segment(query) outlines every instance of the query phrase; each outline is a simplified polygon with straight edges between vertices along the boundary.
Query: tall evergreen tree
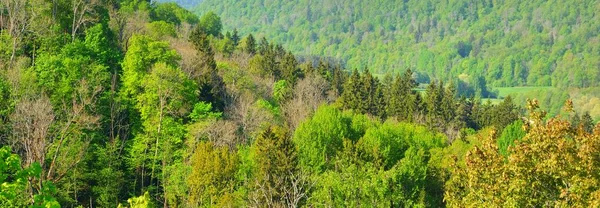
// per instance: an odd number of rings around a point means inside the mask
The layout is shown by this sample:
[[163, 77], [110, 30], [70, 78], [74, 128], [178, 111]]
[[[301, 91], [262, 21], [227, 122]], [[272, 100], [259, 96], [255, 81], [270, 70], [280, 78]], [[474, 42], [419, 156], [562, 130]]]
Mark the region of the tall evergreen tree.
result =
[[192, 76], [199, 86], [200, 91], [199, 100], [210, 102], [215, 109], [222, 110], [224, 106], [225, 85], [222, 79], [218, 74], [216, 62], [214, 58], [214, 52], [210, 44], [208, 37], [208, 35], [203, 32], [199, 26], [190, 34], [190, 40], [194, 46], [197, 52], [197, 57], [195, 74]]
[[237, 47], [239, 44], [240, 40], [240, 36], [239, 36], [237, 28], [235, 28], [232, 33], [231, 38], [231, 39], [233, 42], [235, 47]]
[[417, 111], [417, 93], [412, 89], [416, 87], [416, 83], [412, 77], [413, 72], [409, 69], [401, 76], [396, 76], [391, 84], [388, 89], [387, 96], [387, 104], [386, 111], [389, 116], [396, 116], [398, 120], [403, 120], [412, 121], [414, 113]]
[[589, 112], [585, 112], [581, 117], [581, 122], [580, 124], [585, 132], [590, 133], [592, 133], [594, 128], [594, 125], [593, 120]]
[[492, 112], [490, 112], [493, 117], [492, 120], [492, 125], [493, 125], [498, 129], [503, 129], [518, 119], [519, 112], [517, 106], [513, 103], [512, 98], [511, 96], [507, 96], [502, 103], [501, 103], [493, 108]]
[[282, 60], [280, 64], [281, 78], [287, 80], [290, 84], [294, 85], [296, 81], [297, 78], [301, 76], [301, 72], [298, 66], [298, 63], [294, 55], [290, 52], [286, 53]]
[[272, 46], [265, 37], [263, 37], [260, 42], [258, 46], [258, 52], [260, 55], [264, 55], [272, 51]]
[[361, 104], [362, 100], [361, 95], [361, 79], [360, 74], [357, 69], [355, 69], [344, 86], [344, 90], [341, 96], [341, 102], [344, 109], [358, 109]]
[[296, 148], [290, 136], [285, 129], [278, 127], [270, 127], [261, 133], [256, 139], [253, 146], [254, 150], [256, 167], [254, 171], [254, 182], [252, 186], [252, 192], [249, 196], [260, 205], [266, 205], [270, 207], [280, 207], [290, 204], [290, 194], [295, 185], [295, 177], [299, 175], [298, 162]]
[[252, 55], [256, 54], [256, 41], [253, 35], [251, 34], [249, 34], [245, 39], [244, 44], [242, 47], [242, 49], [243, 51]]

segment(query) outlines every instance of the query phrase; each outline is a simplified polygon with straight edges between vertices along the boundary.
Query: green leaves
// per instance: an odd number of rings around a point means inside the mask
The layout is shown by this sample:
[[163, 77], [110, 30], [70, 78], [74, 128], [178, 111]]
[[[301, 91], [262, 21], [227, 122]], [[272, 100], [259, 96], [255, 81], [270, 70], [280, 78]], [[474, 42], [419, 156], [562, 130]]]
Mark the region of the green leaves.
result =
[[136, 97], [142, 91], [142, 81], [149, 72], [153, 64], [161, 62], [171, 67], [175, 66], [180, 58], [176, 51], [170, 49], [167, 42], [156, 41], [146, 36], [135, 35], [131, 37], [129, 47], [122, 63], [123, 72], [122, 79], [122, 87], [120, 91], [120, 96], [125, 100], [130, 100]]
[[56, 194], [56, 190], [51, 181], [42, 181], [38, 191], [31, 188], [38, 187], [30, 182], [40, 180], [41, 166], [37, 162], [32, 164], [30, 167], [22, 168], [21, 165], [21, 159], [17, 154], [12, 154], [10, 148], [6, 146], [0, 147], [0, 206], [7, 207], [23, 207], [27, 206], [35, 208], [41, 207], [60, 208], [60, 205], [53, 196]]
[[213, 12], [209, 12], [205, 14], [200, 18], [199, 26], [206, 34], [211, 35], [215, 37], [219, 36], [221, 34], [222, 26], [221, 20], [220, 17]]
[[213, 112], [212, 104], [204, 102], [200, 102], [195, 104], [191, 114], [189, 116], [192, 121], [195, 122], [201, 121], [209, 119], [217, 119], [221, 117], [223, 113], [219, 112]]

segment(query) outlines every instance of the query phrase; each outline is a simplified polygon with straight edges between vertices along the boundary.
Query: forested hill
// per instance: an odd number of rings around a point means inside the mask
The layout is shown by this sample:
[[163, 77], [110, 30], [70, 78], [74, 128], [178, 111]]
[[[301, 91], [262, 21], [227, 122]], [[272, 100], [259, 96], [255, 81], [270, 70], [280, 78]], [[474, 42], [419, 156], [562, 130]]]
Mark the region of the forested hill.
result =
[[[483, 102], [476, 96], [465, 97], [457, 95], [467, 91], [483, 93], [486, 81], [478, 77], [479, 88], [433, 79], [422, 93], [416, 90], [418, 84], [410, 69], [394, 76], [376, 76], [368, 70], [360, 72], [329, 61], [304, 59], [268, 38], [223, 29], [221, 18], [212, 11], [198, 17], [174, 3], [159, 3], [148, 0], [0, 0], [0, 207], [128, 207], [132, 208], [179, 207], [475, 207], [600, 207], [600, 125], [594, 122], [592, 114], [581, 111], [592, 106], [580, 104], [586, 99], [568, 100], [541, 87], [547, 99], [528, 100], [526, 105], [519, 105], [509, 96], [497, 103]], [[463, 41], [458, 55], [468, 57], [479, 49]], [[543, 111], [544, 100], [559, 104], [560, 113]], [[427, 36], [418, 36], [419, 45], [426, 45]], [[573, 43], [567, 51], [585, 50]], [[310, 10], [310, 21], [321, 19]], [[557, 34], [555, 44], [566, 40]], [[352, 14], [339, 14], [347, 18], [359, 18]], [[482, 47], [475, 57], [484, 54]], [[259, 6], [278, 8], [269, 4]]]
[[492, 86], [558, 86], [581, 87], [598, 86], [600, 82], [600, 4], [594, 0], [573, 1], [539, 0], [528, 1], [508, 0], [487, 0], [483, 1], [461, 0], [377, 0], [298, 0], [294, 1], [276, 0], [271, 1], [257, 0], [205, 0], [192, 10], [199, 15], [213, 10], [221, 17], [226, 30], [237, 28], [243, 34], [254, 33], [279, 43], [299, 55], [314, 55], [334, 57], [346, 61], [348, 68], [367, 68], [377, 73], [400, 71], [410, 68], [438, 79], [447, 80], [459, 78], [468, 79], [482, 74]]

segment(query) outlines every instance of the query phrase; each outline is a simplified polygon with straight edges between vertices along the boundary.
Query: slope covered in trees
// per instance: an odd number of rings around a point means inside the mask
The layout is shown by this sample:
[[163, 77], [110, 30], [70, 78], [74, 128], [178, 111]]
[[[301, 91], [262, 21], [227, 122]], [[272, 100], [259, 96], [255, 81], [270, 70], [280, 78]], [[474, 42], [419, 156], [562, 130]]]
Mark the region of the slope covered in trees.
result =
[[206, 0], [193, 9], [198, 14], [214, 11], [222, 17], [226, 30], [236, 28], [243, 34], [255, 33], [282, 44], [291, 51], [304, 56], [316, 55], [338, 59], [345, 62], [348, 67], [361, 69], [367, 66], [376, 73], [396, 72], [411, 68], [422, 77], [445, 80], [461, 79], [472, 82], [483, 77], [493, 86], [538, 86], [583, 87], [598, 86], [600, 82], [600, 17], [597, 13], [600, 9], [600, 4], [593, 0], [577, 1], [548, 1], [544, 0], [526, 1], [498, 0], [482, 1], [456, 0], [449, 1], [429, 0], [410, 1], [392, 0], [377, 1], [359, 0], [302, 0], [296, 1], [230, 0]]
[[41, 1], [0, 0], [0, 123], [0, 207], [259, 207], [379, 206], [391, 207], [540, 206], [594, 207], [600, 205], [600, 177], [599, 172], [600, 130], [589, 114], [573, 112], [573, 102], [564, 103], [563, 114], [567, 116], [548, 119], [534, 99], [525, 108], [514, 104], [510, 96], [497, 104], [483, 103], [477, 98], [461, 97], [457, 85], [433, 79], [423, 93], [413, 90], [417, 83], [412, 70], [380, 78], [369, 71], [348, 70], [327, 58], [313, 59], [300, 58], [267, 38], [226, 30], [219, 16], [211, 12], [198, 17], [174, 4], [139, 0], [117, 1]]

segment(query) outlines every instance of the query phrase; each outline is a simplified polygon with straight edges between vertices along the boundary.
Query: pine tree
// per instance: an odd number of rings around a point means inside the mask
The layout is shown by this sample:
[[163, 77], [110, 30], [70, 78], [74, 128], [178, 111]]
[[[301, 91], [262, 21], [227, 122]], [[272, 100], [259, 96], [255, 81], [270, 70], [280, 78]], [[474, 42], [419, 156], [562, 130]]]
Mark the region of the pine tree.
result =
[[445, 123], [448, 123], [452, 121], [455, 117], [455, 111], [456, 107], [455, 100], [455, 95], [456, 93], [455, 88], [453, 84], [451, 84], [446, 88], [444, 88], [444, 87], [440, 85], [440, 89], [443, 93], [441, 105], [442, 113], [441, 115], [444, 120]]
[[391, 84], [388, 89], [387, 96], [387, 104], [386, 111], [389, 116], [396, 116], [397, 119], [403, 121], [403, 120], [412, 121], [414, 113], [417, 111], [417, 95], [413, 88], [416, 87], [416, 83], [412, 77], [412, 72], [409, 68], [402, 76], [396, 76]]
[[231, 39], [233, 42], [235, 47], [237, 47], [239, 45], [240, 37], [238, 33], [238, 31], [236, 27], [233, 31], [232, 36], [231, 34]]
[[333, 75], [333, 79], [331, 80], [331, 84], [333, 89], [337, 96], [341, 95], [343, 91], [343, 87], [344, 83], [345, 82], [348, 75], [343, 71], [342, 72], [342, 67], [338, 64], [336, 64], [334, 68], [332, 73]]
[[268, 40], [264, 37], [263, 37], [260, 42], [258, 46], [258, 52], [260, 55], [264, 55], [272, 51], [272, 45], [269, 44]]
[[294, 177], [298, 175], [298, 162], [295, 145], [286, 130], [278, 127], [270, 127], [261, 133], [255, 141], [253, 146], [254, 150], [256, 167], [254, 171], [254, 182], [250, 196], [255, 201], [262, 205], [266, 205], [270, 207], [278, 207], [286, 205], [289, 196], [286, 196], [294, 186], [293, 181]]
[[294, 55], [290, 52], [288, 52], [283, 58], [280, 65], [281, 75], [282, 79], [284, 79], [288, 81], [291, 85], [295, 85], [297, 78], [301, 77], [301, 72], [299, 68], [298, 67], [298, 63]]
[[498, 129], [503, 129], [518, 119], [518, 110], [517, 106], [513, 103], [512, 98], [511, 96], [507, 96], [502, 103], [501, 103], [494, 108], [493, 108], [492, 112], [490, 112], [492, 116], [492, 124]]
[[346, 109], [358, 109], [361, 104], [361, 94], [360, 90], [361, 84], [361, 80], [360, 73], [355, 69], [349, 78], [349, 80], [345, 83], [343, 92], [341, 96], [341, 100], [343, 108]]
[[581, 117], [581, 125], [583, 130], [588, 133], [592, 133], [594, 128], [594, 125], [593, 120], [589, 112], [585, 112]]
[[197, 50], [197, 58], [196, 73], [198, 74], [193, 76], [198, 85], [200, 90], [200, 94], [199, 96], [200, 100], [212, 103], [213, 107], [218, 110], [222, 110], [224, 106], [225, 85], [222, 79], [218, 74], [216, 62], [214, 58], [214, 53], [207, 35], [198, 27], [191, 33], [190, 40]]
[[245, 43], [242, 48], [246, 53], [248, 53], [252, 55], [256, 54], [256, 41], [253, 35], [251, 34], [250, 34], [246, 37], [245, 42]]

